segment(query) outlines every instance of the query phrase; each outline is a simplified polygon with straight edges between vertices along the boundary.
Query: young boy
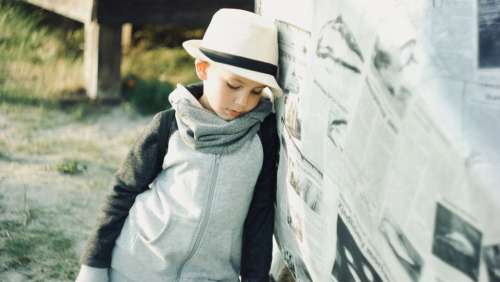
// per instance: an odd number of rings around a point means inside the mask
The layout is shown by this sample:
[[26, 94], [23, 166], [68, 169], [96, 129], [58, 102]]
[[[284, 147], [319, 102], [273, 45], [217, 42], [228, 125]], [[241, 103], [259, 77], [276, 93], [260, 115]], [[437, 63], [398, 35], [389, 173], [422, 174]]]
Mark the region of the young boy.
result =
[[234, 9], [221, 9], [213, 17], [202, 40], [188, 40], [182, 45], [195, 59], [196, 73], [203, 83], [185, 88], [180, 84], [168, 97], [174, 109], [158, 113], [131, 150], [116, 176], [112, 192], [107, 201], [98, 227], [90, 239], [82, 259], [82, 266], [76, 281], [240, 281], [267, 281], [271, 261], [277, 158], [279, 147], [271, 100], [272, 96], [281, 95], [281, 90], [276, 81], [278, 53], [276, 26], [272, 23], [253, 13]]

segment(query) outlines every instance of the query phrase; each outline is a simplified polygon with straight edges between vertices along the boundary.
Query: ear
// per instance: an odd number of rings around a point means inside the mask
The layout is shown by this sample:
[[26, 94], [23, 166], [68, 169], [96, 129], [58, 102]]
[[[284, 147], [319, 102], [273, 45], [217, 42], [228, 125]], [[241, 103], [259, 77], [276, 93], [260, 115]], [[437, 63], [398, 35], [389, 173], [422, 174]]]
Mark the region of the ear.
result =
[[195, 62], [195, 67], [196, 73], [199, 79], [202, 80], [206, 80], [207, 78], [207, 71], [209, 64], [207, 61], [204, 61], [200, 59], [196, 59]]

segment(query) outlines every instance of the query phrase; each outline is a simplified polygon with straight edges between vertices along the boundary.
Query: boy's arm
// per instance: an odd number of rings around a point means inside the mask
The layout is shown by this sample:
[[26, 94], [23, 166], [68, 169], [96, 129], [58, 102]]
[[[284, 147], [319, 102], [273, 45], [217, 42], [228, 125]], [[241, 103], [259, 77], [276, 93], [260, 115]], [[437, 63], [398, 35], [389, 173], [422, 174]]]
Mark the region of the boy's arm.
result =
[[104, 204], [98, 225], [88, 240], [87, 245], [81, 258], [81, 263], [88, 266], [100, 268], [108, 268], [111, 263], [111, 256], [115, 241], [120, 233], [123, 225], [136, 196], [148, 189], [148, 186], [162, 169], [162, 162], [167, 149], [169, 132], [174, 113], [173, 109], [158, 113], [138, 139], [128, 154], [115, 176], [111, 192]]
[[276, 119], [273, 113], [263, 121], [259, 134], [263, 145], [264, 155], [263, 165], [255, 187], [253, 198], [247, 215], [244, 227], [241, 266], [241, 274], [243, 282], [252, 282], [269, 281], [269, 273], [271, 265], [272, 253], [272, 238], [274, 226], [274, 218], [275, 210], [274, 206], [276, 197], [276, 180], [279, 148], [279, 144], [276, 127]]

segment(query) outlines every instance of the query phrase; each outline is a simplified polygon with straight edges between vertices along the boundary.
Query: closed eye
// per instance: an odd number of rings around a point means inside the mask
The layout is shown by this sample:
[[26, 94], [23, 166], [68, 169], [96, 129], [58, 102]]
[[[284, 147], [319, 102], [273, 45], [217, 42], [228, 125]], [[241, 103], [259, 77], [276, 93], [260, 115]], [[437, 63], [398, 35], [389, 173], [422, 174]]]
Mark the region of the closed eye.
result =
[[262, 93], [263, 89], [264, 88], [258, 88], [260, 89], [256, 89], [252, 90], [252, 93], [256, 95], [260, 95]]
[[229, 88], [230, 88], [235, 90], [241, 88], [241, 86], [239, 86], [233, 85], [227, 82], [226, 83]]

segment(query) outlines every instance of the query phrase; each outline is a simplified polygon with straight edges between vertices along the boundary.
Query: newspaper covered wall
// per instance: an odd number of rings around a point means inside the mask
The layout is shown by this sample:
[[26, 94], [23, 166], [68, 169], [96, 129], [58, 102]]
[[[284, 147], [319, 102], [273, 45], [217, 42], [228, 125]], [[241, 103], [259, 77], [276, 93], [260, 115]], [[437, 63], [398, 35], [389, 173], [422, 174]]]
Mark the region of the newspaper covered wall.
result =
[[276, 102], [281, 143], [275, 236], [284, 259], [297, 281], [451, 281], [500, 282], [500, 175], [500, 0], [261, 0], [256, 2], [257, 12], [276, 20], [279, 30], [280, 54], [280, 81], [286, 95]]

